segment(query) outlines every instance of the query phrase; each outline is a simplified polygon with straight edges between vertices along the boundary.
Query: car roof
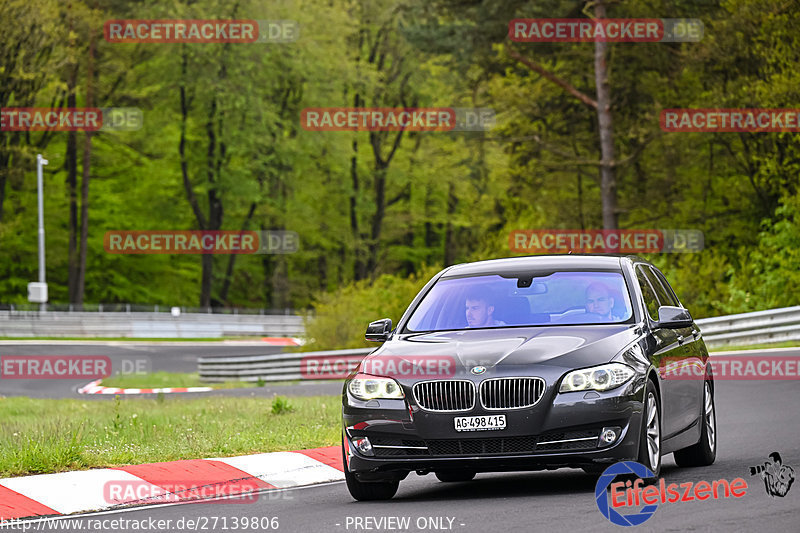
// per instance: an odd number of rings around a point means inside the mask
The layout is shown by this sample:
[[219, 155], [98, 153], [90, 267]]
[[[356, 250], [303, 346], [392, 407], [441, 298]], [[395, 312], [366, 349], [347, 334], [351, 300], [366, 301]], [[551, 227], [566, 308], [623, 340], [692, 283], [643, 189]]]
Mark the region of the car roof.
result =
[[521, 269], [548, 270], [567, 270], [584, 269], [621, 270], [623, 260], [627, 259], [634, 263], [647, 262], [640, 258], [635, 256], [611, 254], [554, 254], [548, 255], [521, 256], [465, 263], [452, 266], [443, 273], [443, 277], [498, 273], [517, 272]]

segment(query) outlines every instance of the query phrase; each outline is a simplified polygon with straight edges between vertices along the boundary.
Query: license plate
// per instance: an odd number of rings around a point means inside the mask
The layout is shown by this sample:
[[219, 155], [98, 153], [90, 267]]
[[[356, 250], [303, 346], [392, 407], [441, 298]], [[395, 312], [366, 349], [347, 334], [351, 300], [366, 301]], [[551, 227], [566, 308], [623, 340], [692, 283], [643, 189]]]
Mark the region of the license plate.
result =
[[506, 425], [506, 415], [492, 415], [488, 416], [454, 417], [454, 426], [456, 431], [477, 431], [498, 430], [505, 429]]

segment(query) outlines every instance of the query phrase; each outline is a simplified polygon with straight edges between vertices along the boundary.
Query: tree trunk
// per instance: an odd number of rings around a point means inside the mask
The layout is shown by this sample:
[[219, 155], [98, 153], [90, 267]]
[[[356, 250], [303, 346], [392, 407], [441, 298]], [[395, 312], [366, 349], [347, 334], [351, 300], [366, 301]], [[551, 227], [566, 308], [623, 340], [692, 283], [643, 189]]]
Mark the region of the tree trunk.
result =
[[361, 238], [358, 221], [358, 213], [357, 209], [358, 203], [357, 199], [359, 194], [360, 186], [357, 167], [358, 161], [358, 141], [355, 137], [352, 144], [353, 150], [353, 154], [351, 158], [351, 172], [352, 188], [349, 205], [350, 211], [350, 219], [351, 233], [353, 237], [355, 254], [354, 261], [354, 280], [358, 281], [366, 277], [366, 264], [363, 256], [361, 252]]
[[[617, 229], [618, 225], [617, 198], [616, 188], [613, 131], [610, 90], [609, 85], [607, 63], [608, 43], [595, 40], [594, 63], [596, 90], [596, 100], [581, 92], [565, 80], [557, 76], [529, 58], [524, 57], [518, 52], [512, 48], [508, 48], [508, 55], [527, 67], [563, 89], [586, 105], [596, 110], [598, 119], [599, 141], [601, 153], [600, 178], [601, 188], [602, 217], [604, 229]], [[595, 4], [595, 18], [601, 19], [606, 17], [605, 0], [598, 0]]]
[[374, 177], [375, 211], [372, 218], [370, 240], [368, 250], [368, 261], [367, 270], [370, 274], [374, 273], [377, 267], [377, 260], [379, 244], [385, 212], [386, 202], [385, 198], [386, 168], [381, 166], [377, 161]]
[[[290, 307], [290, 284], [288, 274], [288, 262], [286, 254], [277, 254], [273, 262], [274, 267], [272, 279], [272, 290], [273, 306], [277, 309], [285, 309]], [[279, 201], [281, 215], [275, 225], [277, 231], [286, 231], [286, 225], [285, 217], [288, 194], [288, 189], [284, 180], [279, 178], [277, 181], [274, 194]]]
[[377, 262], [383, 223], [385, 216], [387, 204], [385, 192], [387, 172], [402, 139], [405, 130], [400, 130], [396, 134], [391, 147], [385, 159], [381, 153], [382, 141], [384, 137], [377, 132], [370, 132], [370, 142], [373, 150], [374, 164], [374, 179], [375, 211], [372, 217], [370, 239], [368, 250], [367, 271], [369, 275], [373, 275], [377, 267]]
[[[366, 277], [366, 263], [363, 256], [361, 248], [362, 239], [359, 228], [358, 217], [358, 197], [360, 193], [360, 183], [358, 173], [358, 132], [355, 132], [352, 145], [351, 168], [351, 175], [352, 189], [349, 200], [351, 233], [353, 238], [355, 255], [354, 258], [354, 280], [358, 281]], [[360, 95], [356, 93], [354, 99], [354, 107], [357, 108], [361, 105]]]
[[[179, 89], [181, 116], [179, 147], [180, 164], [183, 184], [189, 202], [199, 227], [202, 231], [208, 228], [206, 218], [200, 206], [189, 176], [186, 148], [187, 141], [186, 132], [187, 128], [190, 103], [186, 93], [185, 85], [181, 84]], [[208, 306], [210, 302], [210, 298], [205, 300], [202, 287], [210, 286], [210, 282], [205, 281], [208, 275], [210, 280], [211, 268], [206, 266], [207, 258], [211, 260], [211, 256], [203, 254], [201, 258], [202, 271], [201, 284], [201, 291], [200, 306]], [[184, 51], [182, 59], [182, 79], [186, 81], [187, 65], [187, 57]]]
[[[187, 140], [186, 132], [191, 104], [191, 99], [187, 95], [185, 83], [182, 83], [179, 88], [181, 116], [179, 150], [182, 179], [187, 197], [200, 229], [214, 231], [219, 230], [222, 226], [224, 211], [219, 189], [218, 179], [221, 174], [221, 168], [226, 156], [226, 145], [222, 140], [222, 126], [224, 122], [224, 113], [218, 112], [217, 97], [212, 98], [206, 122], [206, 133], [208, 140], [206, 159], [206, 172], [208, 211], [208, 217], [203, 213], [189, 176], [186, 148]], [[214, 302], [211, 297], [213, 282], [213, 254], [204, 253], [201, 259], [201, 284], [200, 307], [210, 307]], [[181, 68], [182, 80], [186, 82], [188, 67], [188, 57], [184, 49]], [[226, 71], [223, 63], [219, 73], [219, 78], [225, 78]]]
[[434, 249], [440, 241], [442, 225], [438, 223], [435, 228], [431, 219], [435, 217], [436, 208], [431, 189], [432, 187], [429, 183], [425, 191], [425, 220], [423, 232], [424, 232], [424, 242], [427, 249]]
[[280, 254], [275, 257], [274, 262], [275, 266], [272, 277], [272, 286], [273, 308], [281, 310], [290, 307], [289, 302], [289, 293], [288, 266], [285, 254]]
[[[12, 136], [1, 130], [0, 129], [0, 222], [4, 221], [3, 220], [5, 195], [7, 179], [10, 171], [8, 164], [11, 157], [10, 153], [11, 149], [10, 142], [7, 145], [6, 138], [7, 134], [10, 141]], [[0, 103], [0, 107], [2, 107], [2, 103]]]
[[[609, 84], [608, 80], [607, 57], [608, 43], [596, 39], [594, 62], [597, 99], [597, 112], [601, 154], [601, 164], [600, 168], [601, 180], [601, 194], [603, 227], [607, 230], [617, 229], [618, 224], [617, 217], [615, 167], [614, 169], [614, 146]], [[598, 0], [595, 6], [595, 18], [601, 19], [606, 17], [604, 0]]]
[[[273, 260], [274, 260], [275, 256], [270, 254], [262, 254], [262, 260], [263, 278], [262, 285], [264, 301], [267, 309], [272, 310], [273, 290], [272, 277], [275, 267]], [[259, 225], [262, 232], [267, 229], [263, 223]]]
[[[238, 254], [233, 253], [230, 254], [221, 292], [220, 293], [220, 300], [223, 304], [228, 305], [228, 294], [232, 279], [234, 268], [236, 258]], [[256, 203], [252, 202], [247, 215], [241, 227], [241, 232], [247, 231], [250, 222], [256, 208]]]
[[8, 174], [9, 171], [7, 167], [10, 156], [7, 155], [6, 148], [5, 133], [0, 130], [0, 222], [4, 221], [3, 220], [5, 193]]
[[[68, 234], [68, 299], [70, 303], [76, 303], [78, 274], [78, 235], [79, 231], [78, 222], [77, 187], [77, 131], [68, 131], [67, 138], [65, 160], [65, 169], [67, 173], [66, 181], [69, 197]], [[67, 82], [67, 108], [76, 108], [76, 90], [78, 70], [78, 65], [74, 64], [70, 69]]]
[[[81, 192], [81, 205], [80, 238], [78, 265], [77, 291], [75, 302], [81, 309], [84, 301], [86, 268], [88, 245], [89, 203], [89, 187], [91, 172], [92, 132], [87, 130], [84, 145]], [[94, 106], [94, 74], [95, 42], [96, 36], [94, 31], [90, 29], [90, 34], [87, 67], [87, 82], [86, 107], [90, 108]]]
[[454, 235], [454, 230], [452, 220], [458, 204], [458, 199], [455, 193], [455, 186], [451, 181], [448, 185], [447, 208], [447, 218], [444, 245], [444, 266], [450, 266], [455, 262], [456, 250], [456, 245]]

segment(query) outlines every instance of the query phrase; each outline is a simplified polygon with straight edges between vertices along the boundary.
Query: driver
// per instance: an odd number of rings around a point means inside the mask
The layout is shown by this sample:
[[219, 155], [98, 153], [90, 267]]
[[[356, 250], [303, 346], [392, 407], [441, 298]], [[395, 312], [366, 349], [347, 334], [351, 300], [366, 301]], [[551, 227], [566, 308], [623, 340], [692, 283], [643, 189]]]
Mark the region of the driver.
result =
[[585, 306], [587, 313], [598, 315], [601, 321], [617, 321], [622, 319], [617, 316], [612, 313], [614, 305], [614, 299], [611, 295], [611, 291], [605, 284], [597, 282], [590, 285], [586, 290], [586, 295]]
[[472, 328], [506, 326], [504, 322], [494, 319], [493, 316], [495, 309], [491, 292], [487, 289], [481, 287], [477, 287], [470, 290], [467, 294], [465, 300], [467, 325]]

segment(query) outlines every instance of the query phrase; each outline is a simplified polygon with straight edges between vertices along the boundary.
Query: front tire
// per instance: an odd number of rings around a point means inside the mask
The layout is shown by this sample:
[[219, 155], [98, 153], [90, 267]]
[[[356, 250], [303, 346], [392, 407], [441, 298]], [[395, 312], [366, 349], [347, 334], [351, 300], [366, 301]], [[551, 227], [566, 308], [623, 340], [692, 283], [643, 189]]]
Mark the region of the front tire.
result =
[[653, 480], [659, 477], [661, 466], [661, 445], [660, 404], [655, 386], [648, 378], [644, 396], [644, 405], [642, 430], [640, 437], [639, 455], [637, 461], [651, 470], [654, 475]]
[[363, 482], [358, 480], [355, 475], [349, 471], [345, 455], [345, 444], [343, 441], [342, 446], [343, 463], [345, 478], [347, 487], [352, 497], [358, 501], [364, 501], [387, 500], [392, 498], [396, 493], [399, 487], [399, 481], [371, 482]]
[[704, 387], [704, 393], [701, 416], [701, 434], [700, 439], [696, 444], [680, 450], [675, 451], [673, 455], [677, 465], [681, 467], [686, 467], [709, 466], [715, 462], [717, 445], [716, 421], [714, 400], [710, 382], [705, 380]]

